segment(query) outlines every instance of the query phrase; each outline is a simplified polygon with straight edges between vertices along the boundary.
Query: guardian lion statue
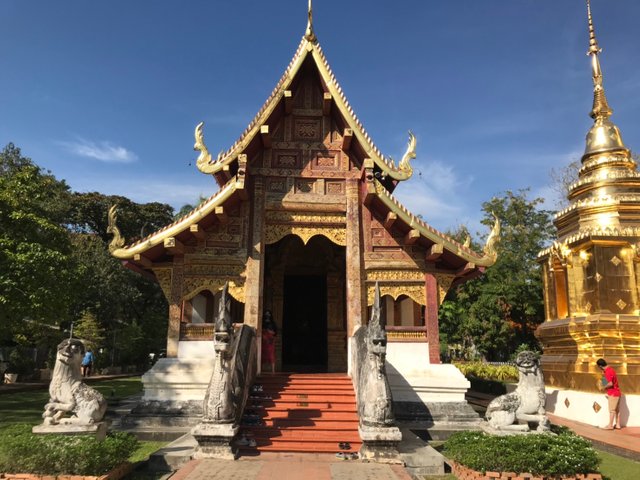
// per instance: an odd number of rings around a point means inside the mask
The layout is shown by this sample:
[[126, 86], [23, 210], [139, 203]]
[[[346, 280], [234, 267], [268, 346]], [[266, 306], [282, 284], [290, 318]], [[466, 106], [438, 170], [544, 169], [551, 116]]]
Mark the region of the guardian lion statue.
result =
[[540, 368], [538, 355], [530, 351], [523, 351], [516, 357], [516, 363], [519, 373], [519, 381], [515, 391], [498, 397], [491, 401], [485, 415], [490, 426], [496, 430], [519, 431], [525, 432], [530, 430], [529, 423], [537, 423], [537, 432], [549, 431], [550, 423], [546, 415], [545, 406], [546, 397], [543, 374]]
[[[43, 414], [44, 424], [49, 425], [67, 424], [72, 425], [91, 425], [101, 421], [107, 409], [107, 403], [102, 394], [82, 382], [81, 364], [85, 351], [85, 345], [78, 339], [65, 339], [58, 345], [55, 365], [49, 389], [50, 399], [46, 406]], [[69, 417], [65, 417], [68, 413]]]

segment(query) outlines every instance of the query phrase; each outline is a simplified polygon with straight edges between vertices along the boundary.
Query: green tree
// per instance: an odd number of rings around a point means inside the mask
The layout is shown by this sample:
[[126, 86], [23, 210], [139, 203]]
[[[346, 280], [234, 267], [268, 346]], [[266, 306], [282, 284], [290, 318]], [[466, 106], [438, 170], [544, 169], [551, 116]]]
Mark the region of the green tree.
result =
[[543, 201], [540, 197], [532, 200], [527, 199], [527, 190], [521, 190], [516, 193], [508, 191], [501, 197], [495, 197], [482, 205], [486, 216], [481, 222], [491, 228], [494, 213], [501, 221], [501, 240], [497, 247], [498, 259], [481, 277], [470, 281], [452, 290], [441, 307], [440, 315], [445, 341], [459, 342], [468, 348], [472, 347], [488, 359], [508, 359], [511, 353], [522, 343], [536, 346], [534, 334], [536, 328], [544, 319], [544, 309], [540, 268], [537, 262], [537, 254], [552, 239], [553, 231], [550, 212], [538, 208]]
[[0, 153], [0, 326], [0, 343], [28, 337], [39, 330], [38, 325], [43, 324], [56, 325], [66, 317], [71, 297], [70, 241], [64, 226], [68, 218], [68, 202], [69, 190], [65, 182], [57, 180], [50, 172], [44, 171], [21, 153], [20, 149], [10, 143]]
[[174, 219], [178, 219], [186, 215], [199, 206], [208, 199], [207, 198], [201, 194], [198, 199], [198, 201], [196, 205], [188, 204], [183, 205], [179, 210], [174, 216]]
[[98, 321], [96, 315], [88, 311], [85, 311], [74, 325], [74, 336], [83, 340], [87, 347], [95, 351], [104, 344], [105, 337], [105, 332], [103, 327]]
[[122, 234], [128, 242], [132, 242], [149, 234], [173, 222], [173, 208], [169, 205], [156, 202], [141, 204], [132, 201], [125, 197], [114, 195], [106, 195], [98, 192], [80, 193], [75, 192], [71, 199], [70, 225], [73, 230], [79, 233], [92, 233], [98, 235], [103, 241], [108, 242], [110, 237], [106, 230], [108, 225], [107, 212], [112, 205], [118, 205], [118, 226]]

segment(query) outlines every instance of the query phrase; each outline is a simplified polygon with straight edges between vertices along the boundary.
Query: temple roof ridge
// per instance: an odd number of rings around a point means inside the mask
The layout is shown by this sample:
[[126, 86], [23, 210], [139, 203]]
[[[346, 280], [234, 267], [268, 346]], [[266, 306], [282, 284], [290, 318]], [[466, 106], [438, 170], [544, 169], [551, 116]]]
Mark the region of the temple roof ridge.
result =
[[307, 57], [311, 55], [319, 72], [341, 113], [366, 152], [385, 175], [399, 181], [408, 179], [412, 174], [412, 169], [408, 161], [401, 161], [397, 167], [395, 161], [389, 157], [385, 156], [375, 144], [349, 103], [342, 88], [337, 80], [315, 35], [311, 42], [306, 33], [301, 40], [293, 57], [278, 82], [265, 102], [237, 140], [226, 150], [221, 153], [216, 159], [197, 167], [204, 173], [213, 174], [223, 169], [225, 165], [231, 164], [243, 151], [254, 137], [260, 133], [260, 126], [264, 125], [279, 103], [283, 99], [285, 90], [290, 86]]
[[113, 250], [111, 253], [114, 257], [122, 259], [129, 259], [147, 250], [152, 247], [161, 243], [167, 238], [177, 235], [214, 211], [215, 207], [222, 205], [236, 191], [244, 188], [244, 180], [233, 177], [220, 189], [199, 205], [173, 222], [148, 235], [130, 244]]
[[[485, 247], [484, 255], [479, 254], [470, 248], [460, 243], [454, 239], [431, 226], [417, 216], [413, 214], [394, 196], [390, 192], [383, 188], [382, 184], [376, 179], [374, 179], [376, 193], [386, 206], [404, 220], [410, 227], [418, 230], [422, 236], [435, 243], [443, 245], [446, 249], [470, 262], [474, 263], [479, 266], [486, 267], [493, 265], [496, 261], [497, 257], [492, 250], [493, 244], [489, 248]], [[499, 221], [498, 224], [496, 235], [499, 235]], [[495, 226], [492, 232], [496, 232]]]

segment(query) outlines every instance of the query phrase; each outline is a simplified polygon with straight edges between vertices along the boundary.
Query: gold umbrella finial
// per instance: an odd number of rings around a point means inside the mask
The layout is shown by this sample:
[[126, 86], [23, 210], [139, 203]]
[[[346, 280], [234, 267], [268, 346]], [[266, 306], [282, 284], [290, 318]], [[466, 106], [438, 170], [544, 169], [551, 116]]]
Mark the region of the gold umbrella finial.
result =
[[594, 87], [594, 98], [593, 107], [590, 116], [595, 119], [605, 119], [611, 116], [613, 112], [609, 106], [606, 97], [604, 89], [602, 72], [599, 60], [599, 54], [602, 50], [599, 46], [596, 38], [592, 15], [591, 11], [590, 0], [586, 0], [589, 26], [589, 50], [586, 54], [592, 57], [592, 72]]
[[317, 38], [313, 30], [312, 6], [312, 0], [308, 0], [308, 21], [306, 31], [304, 37], [307, 41], [312, 42], [316, 42]]
[[588, 55], [600, 53], [603, 49], [599, 48], [595, 33], [592, 16], [590, 4], [590, 0], [587, 0], [587, 10], [588, 16], [590, 45], [589, 48]]
[[587, 141], [584, 158], [596, 154], [619, 149], [626, 149], [621, 137], [619, 129], [609, 119], [613, 112], [608, 103], [603, 84], [603, 77], [602, 70], [600, 65], [599, 56], [602, 50], [599, 46], [595, 33], [591, 8], [590, 0], [586, 0], [589, 31], [589, 48], [587, 55], [591, 57], [594, 92], [593, 105], [590, 115], [594, 120], [594, 124], [587, 135], [586, 141]]

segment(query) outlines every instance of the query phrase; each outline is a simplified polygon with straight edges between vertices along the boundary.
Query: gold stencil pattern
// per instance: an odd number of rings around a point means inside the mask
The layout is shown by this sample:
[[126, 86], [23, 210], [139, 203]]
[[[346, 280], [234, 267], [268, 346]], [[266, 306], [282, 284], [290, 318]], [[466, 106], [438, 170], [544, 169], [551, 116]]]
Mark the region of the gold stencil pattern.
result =
[[[410, 298], [415, 302], [426, 307], [426, 296], [424, 284], [416, 285], [399, 285], [395, 284], [393, 285], [380, 285], [380, 292], [381, 296], [389, 295], [395, 300], [402, 295], [404, 295]], [[367, 287], [367, 305], [373, 305], [375, 294], [375, 285], [369, 284]]]
[[171, 293], [172, 268], [154, 268], [153, 271], [160, 286], [164, 294], [168, 301], [170, 301]]

